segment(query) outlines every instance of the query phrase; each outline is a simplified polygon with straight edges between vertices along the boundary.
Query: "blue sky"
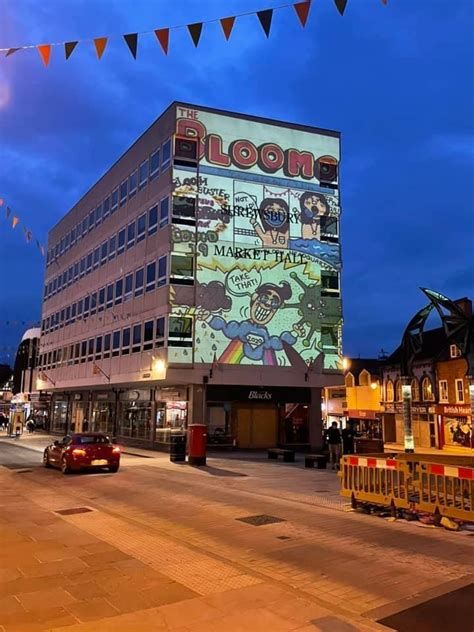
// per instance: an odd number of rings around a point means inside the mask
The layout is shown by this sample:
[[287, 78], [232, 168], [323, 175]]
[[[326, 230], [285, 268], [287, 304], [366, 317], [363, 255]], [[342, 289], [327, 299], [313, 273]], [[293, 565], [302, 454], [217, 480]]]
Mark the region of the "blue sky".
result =
[[[344, 18], [338, 15], [332, 0], [314, 0], [307, 26], [302, 29], [290, 7], [275, 12], [271, 35], [267, 41], [255, 16], [239, 19], [227, 44], [218, 24], [205, 25], [197, 51], [185, 29], [171, 32], [169, 56], [164, 56], [153, 35], [140, 38], [137, 62], [120, 39], [112, 40], [99, 63], [90, 44], [79, 45], [67, 63], [60, 49], [54, 48], [50, 67], [44, 70], [36, 50], [20, 52], [0, 62], [0, 194], [41, 242], [46, 242], [47, 231], [174, 99], [341, 130], [342, 134], [342, 219], [344, 318], [344, 352], [349, 355], [375, 356], [382, 347], [389, 352], [398, 344], [406, 321], [425, 303], [418, 286], [431, 287], [453, 298], [474, 294], [473, 216], [474, 100], [472, 28], [474, 24], [474, 1], [462, 0], [390, 0], [386, 8], [377, 0], [349, 0]], [[0, 8], [0, 47], [120, 34], [211, 19], [278, 5], [270, 0], [101, 0], [68, 0], [66, 13], [63, 0], [4, 0]], [[2, 272], [2, 295], [0, 301], [0, 361], [9, 361], [5, 347], [16, 345], [24, 329], [20, 322], [39, 319], [44, 264], [35, 246], [26, 243], [20, 224], [14, 232], [0, 214], [0, 268]]]

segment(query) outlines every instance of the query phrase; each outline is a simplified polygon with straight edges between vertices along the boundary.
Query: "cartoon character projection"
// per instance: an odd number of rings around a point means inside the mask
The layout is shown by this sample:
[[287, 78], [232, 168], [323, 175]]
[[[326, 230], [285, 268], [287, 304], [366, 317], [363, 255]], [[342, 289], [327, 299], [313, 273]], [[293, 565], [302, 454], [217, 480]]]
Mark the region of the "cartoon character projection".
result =
[[285, 304], [285, 308], [294, 308], [298, 309], [298, 313], [301, 317], [299, 321], [293, 325], [293, 330], [300, 335], [304, 336], [306, 332], [305, 325], [309, 328], [306, 336], [302, 344], [306, 347], [310, 347], [313, 335], [320, 325], [322, 315], [319, 308], [324, 307], [321, 302], [320, 286], [316, 283], [308, 285], [301, 280], [296, 273], [292, 272], [289, 276], [298, 283], [303, 290], [303, 293], [299, 295], [299, 303]]
[[[212, 315], [205, 311], [201, 310], [200, 317], [207, 321], [210, 328], [220, 332], [231, 341], [218, 359], [219, 363], [240, 364], [245, 358], [254, 363], [261, 363], [265, 365], [277, 365], [277, 351], [283, 350], [295, 344], [297, 338], [292, 333], [285, 331], [278, 335], [271, 335], [266, 327], [278, 311], [291, 296], [292, 292], [289, 283], [284, 281], [278, 285], [271, 283], [264, 283], [258, 286], [250, 296], [249, 315], [247, 319], [239, 321], [235, 320], [227, 321], [221, 315]], [[225, 293], [225, 289], [222, 283], [214, 281], [208, 285], [209, 291], [212, 284], [215, 297], [218, 293], [225, 301], [225, 306], [228, 307], [231, 300]], [[202, 302], [210, 306], [208, 300]]]
[[301, 235], [302, 239], [321, 239], [321, 226], [320, 217], [325, 216], [329, 214], [329, 210], [327, 201], [324, 195], [316, 192], [306, 192], [301, 195], [299, 202], [301, 211], [300, 215], [301, 229]]
[[250, 221], [253, 227], [261, 241], [262, 246], [274, 248], [288, 248], [289, 237], [290, 233], [289, 212], [288, 204], [283, 199], [269, 198], [265, 198], [259, 206], [258, 214], [260, 219], [261, 227], [256, 218], [252, 218]]

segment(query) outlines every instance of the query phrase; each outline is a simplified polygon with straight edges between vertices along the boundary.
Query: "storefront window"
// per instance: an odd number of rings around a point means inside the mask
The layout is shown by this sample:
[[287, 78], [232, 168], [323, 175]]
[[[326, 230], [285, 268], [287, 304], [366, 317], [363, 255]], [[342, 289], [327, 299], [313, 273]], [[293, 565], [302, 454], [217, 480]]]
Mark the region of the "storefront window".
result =
[[123, 402], [121, 405], [121, 412], [119, 422], [118, 434], [124, 437], [152, 441], [152, 429], [151, 418], [152, 406], [150, 401], [133, 401], [131, 402]]
[[52, 422], [52, 427], [51, 429], [55, 432], [61, 432], [66, 434], [67, 414], [68, 405], [66, 401], [59, 400], [55, 402], [53, 407]]
[[309, 442], [308, 421], [308, 413], [309, 407], [305, 405], [293, 403], [285, 403], [280, 409], [280, 437], [282, 442], [288, 444], [305, 444]]
[[93, 403], [91, 419], [91, 432], [102, 432], [112, 436], [114, 432], [114, 404], [111, 402], [105, 402], [97, 401]]

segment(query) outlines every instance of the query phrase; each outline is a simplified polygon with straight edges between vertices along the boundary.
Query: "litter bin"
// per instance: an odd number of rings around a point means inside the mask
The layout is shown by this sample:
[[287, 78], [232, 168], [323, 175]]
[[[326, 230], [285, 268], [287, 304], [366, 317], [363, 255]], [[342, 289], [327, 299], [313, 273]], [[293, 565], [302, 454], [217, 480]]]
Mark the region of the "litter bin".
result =
[[170, 437], [170, 462], [185, 462], [186, 458], [186, 437], [183, 435], [178, 435], [172, 434]]
[[206, 465], [207, 428], [206, 424], [192, 424], [188, 426], [188, 461], [189, 465], [202, 466]]

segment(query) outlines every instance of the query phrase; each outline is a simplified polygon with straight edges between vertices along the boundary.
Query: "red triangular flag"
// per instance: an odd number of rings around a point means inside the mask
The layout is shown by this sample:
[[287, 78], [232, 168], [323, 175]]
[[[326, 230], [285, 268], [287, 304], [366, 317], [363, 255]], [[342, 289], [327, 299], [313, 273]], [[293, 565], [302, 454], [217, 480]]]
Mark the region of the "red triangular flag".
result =
[[381, 0], [382, 2], [382, 4], [387, 5], [388, 4], [388, 0]]
[[226, 40], [229, 40], [234, 24], [235, 20], [235, 17], [226, 17], [228, 18], [224, 18], [220, 19], [221, 26], [223, 30]]
[[273, 9], [268, 9], [257, 12], [257, 16], [265, 33], [267, 37], [269, 37], [272, 19], [273, 13]]
[[128, 34], [123, 36], [126, 43], [134, 59], [136, 59], [137, 55], [138, 36], [137, 32], [133, 34]]
[[200, 23], [196, 23], [188, 25], [187, 26], [188, 29], [194, 43], [195, 47], [197, 47], [199, 42], [202, 30], [203, 24], [201, 21]]
[[334, 1], [339, 12], [342, 17], [346, 8], [347, 0], [334, 0]]
[[297, 3], [293, 5], [302, 26], [305, 27], [307, 20], [311, 4], [311, 0], [306, 1]]
[[7, 57], [13, 54], [19, 50], [21, 50], [21, 47], [16, 47], [18, 48], [10, 48], [6, 53], [5, 57]]
[[65, 48], [65, 56], [66, 60], [68, 60], [78, 43], [78, 41], [74, 41], [72, 42], [67, 42], [64, 44]]
[[47, 45], [38, 45], [37, 48], [45, 67], [47, 67], [50, 61], [51, 49], [52, 48], [50, 44], [45, 44]]
[[95, 47], [97, 56], [99, 60], [100, 60], [104, 52], [108, 42], [108, 38], [106, 37], [102, 37], [104, 38], [97, 38], [93, 39]]
[[168, 52], [169, 40], [169, 31], [168, 27], [163, 29], [159, 29], [154, 31], [157, 38], [165, 54], [169, 53]]

